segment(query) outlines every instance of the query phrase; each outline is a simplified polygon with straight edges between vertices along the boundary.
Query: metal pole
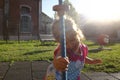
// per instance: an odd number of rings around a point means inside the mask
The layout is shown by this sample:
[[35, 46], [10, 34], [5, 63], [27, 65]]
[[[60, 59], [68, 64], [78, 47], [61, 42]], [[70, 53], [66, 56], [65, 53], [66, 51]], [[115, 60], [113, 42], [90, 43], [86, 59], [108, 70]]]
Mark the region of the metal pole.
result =
[[4, 41], [5, 39], [7, 44], [9, 38], [8, 33], [8, 22], [9, 10], [9, 0], [4, 0], [4, 19], [3, 26], [4, 24], [3, 29], [3, 35]]
[[[62, 57], [66, 57], [66, 42], [65, 29], [64, 17], [62, 16], [60, 16], [60, 24], [61, 36], [60, 35], [61, 41], [61, 51]], [[67, 71], [66, 71], [62, 73], [62, 80], [67, 80]], [[62, 5], [63, 1], [61, 0], [59, 0], [59, 5]]]

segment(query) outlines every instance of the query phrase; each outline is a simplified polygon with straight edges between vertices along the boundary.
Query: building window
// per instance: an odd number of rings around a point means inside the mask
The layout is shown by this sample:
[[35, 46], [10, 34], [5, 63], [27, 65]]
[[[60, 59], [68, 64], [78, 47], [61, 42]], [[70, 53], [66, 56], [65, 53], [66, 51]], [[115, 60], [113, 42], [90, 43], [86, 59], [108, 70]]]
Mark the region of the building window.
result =
[[22, 6], [21, 9], [21, 14], [29, 14], [30, 12], [30, 8]]
[[20, 31], [23, 32], [31, 32], [31, 20], [30, 16], [21, 16], [21, 27]]
[[23, 33], [30, 33], [32, 29], [32, 25], [31, 22], [32, 24], [30, 12], [30, 8], [26, 7], [22, 6], [24, 7], [21, 7], [21, 18], [20, 31]]

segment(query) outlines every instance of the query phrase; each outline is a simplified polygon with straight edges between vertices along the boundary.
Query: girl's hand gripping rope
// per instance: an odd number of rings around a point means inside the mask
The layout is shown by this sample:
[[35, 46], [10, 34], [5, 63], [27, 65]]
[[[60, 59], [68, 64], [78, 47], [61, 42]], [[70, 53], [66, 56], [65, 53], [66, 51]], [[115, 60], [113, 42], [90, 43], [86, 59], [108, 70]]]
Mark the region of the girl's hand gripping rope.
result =
[[68, 70], [68, 66], [69, 62], [68, 57], [62, 58], [64, 57], [58, 56], [60, 57], [54, 58], [53, 63], [55, 68], [59, 71], [64, 71]]

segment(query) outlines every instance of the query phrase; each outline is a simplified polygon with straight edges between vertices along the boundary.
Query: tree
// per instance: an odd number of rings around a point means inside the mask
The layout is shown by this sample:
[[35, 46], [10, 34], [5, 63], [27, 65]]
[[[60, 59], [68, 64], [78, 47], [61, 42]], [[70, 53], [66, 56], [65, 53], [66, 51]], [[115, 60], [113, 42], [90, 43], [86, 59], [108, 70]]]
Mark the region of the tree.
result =
[[78, 13], [73, 6], [69, 1], [70, 0], [65, 0], [64, 3], [64, 4], [69, 5], [70, 9], [70, 10], [66, 12], [66, 15], [70, 16], [76, 23], [77, 24], [79, 25], [80, 23], [80, 14], [78, 14]]

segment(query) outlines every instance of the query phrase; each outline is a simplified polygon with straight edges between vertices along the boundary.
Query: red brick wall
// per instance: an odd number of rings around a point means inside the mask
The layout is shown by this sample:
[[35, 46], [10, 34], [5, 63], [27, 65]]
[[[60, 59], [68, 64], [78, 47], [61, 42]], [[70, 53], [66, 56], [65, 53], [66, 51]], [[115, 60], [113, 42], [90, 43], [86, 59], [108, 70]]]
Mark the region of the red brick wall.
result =
[[35, 35], [37, 34], [39, 29], [37, 28], [39, 27], [38, 24], [38, 17], [39, 19], [38, 14], [39, 0], [10, 0], [10, 8], [9, 23], [9, 30], [11, 34], [14, 33], [16, 33], [17, 35], [16, 29], [17, 31], [17, 27], [16, 24], [17, 26], [20, 22], [20, 6], [22, 5], [26, 5], [30, 7], [31, 9], [30, 15], [31, 15], [33, 25], [33, 29], [32, 27], [33, 31], [32, 34]]
[[0, 0], [0, 8], [3, 8], [3, 0]]

